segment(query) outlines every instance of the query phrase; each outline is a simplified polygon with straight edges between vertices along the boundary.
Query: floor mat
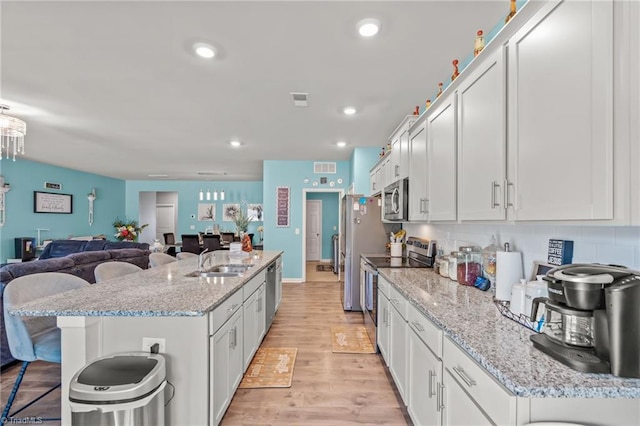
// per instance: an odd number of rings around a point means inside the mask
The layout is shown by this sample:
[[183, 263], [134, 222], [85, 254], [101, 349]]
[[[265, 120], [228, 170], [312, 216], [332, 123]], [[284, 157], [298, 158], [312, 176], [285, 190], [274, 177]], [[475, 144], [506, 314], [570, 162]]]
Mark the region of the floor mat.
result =
[[259, 388], [282, 387], [290, 387], [292, 382], [293, 370], [297, 354], [297, 348], [259, 348], [249, 366], [238, 388]]
[[321, 272], [327, 271], [332, 272], [333, 270], [333, 269], [332, 265], [328, 264], [318, 264], [316, 267], [316, 271]]
[[373, 346], [367, 334], [366, 328], [363, 326], [331, 326], [332, 336], [332, 352], [337, 353], [375, 353]]

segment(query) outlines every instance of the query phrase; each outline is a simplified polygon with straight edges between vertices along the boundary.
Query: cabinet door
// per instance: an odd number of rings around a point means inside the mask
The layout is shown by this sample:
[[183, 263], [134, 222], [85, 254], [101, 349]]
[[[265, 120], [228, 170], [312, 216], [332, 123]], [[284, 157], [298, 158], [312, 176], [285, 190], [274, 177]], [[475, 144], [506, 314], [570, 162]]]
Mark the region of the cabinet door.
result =
[[377, 341], [378, 347], [382, 356], [385, 361], [387, 366], [389, 366], [390, 321], [390, 306], [389, 301], [386, 296], [379, 291], [378, 294], [378, 301], [377, 310], [378, 320], [376, 332], [377, 334]]
[[407, 403], [408, 397], [407, 387], [408, 347], [408, 326], [405, 320], [394, 306], [390, 304], [390, 340], [389, 347], [390, 363], [389, 368], [397, 388], [405, 404]]
[[243, 365], [243, 323], [242, 310], [238, 310], [229, 321], [232, 340], [231, 342], [229, 358], [229, 377], [230, 395], [232, 396], [242, 380], [244, 370]]
[[402, 179], [408, 177], [409, 164], [409, 137], [410, 137], [408, 129], [415, 121], [410, 121], [402, 132], [400, 136], [400, 157], [398, 165], [397, 179]]
[[243, 352], [243, 371], [246, 371], [258, 347], [258, 336], [259, 330], [257, 329], [258, 313], [258, 292], [257, 290], [244, 301], [243, 308]]
[[275, 311], [277, 312], [279, 308], [280, 304], [282, 300], [282, 269], [281, 262], [279, 259], [275, 262], [278, 262], [278, 266], [276, 268], [276, 296], [275, 294], [276, 302], [276, 306]]
[[236, 343], [237, 336], [233, 324], [233, 318], [240, 315], [241, 310], [238, 310], [210, 339], [210, 351], [211, 363], [210, 368], [211, 374], [210, 378], [211, 406], [211, 418], [215, 419], [214, 424], [218, 424], [222, 418], [230, 402], [233, 395], [233, 389], [231, 385], [231, 378], [234, 374], [231, 370], [233, 348]]
[[401, 150], [401, 139], [399, 135], [391, 140], [391, 153], [389, 173], [389, 179], [387, 185], [394, 182], [398, 180], [400, 176]]
[[429, 115], [427, 119], [428, 123], [427, 134], [428, 145], [427, 149], [428, 197], [427, 209], [429, 221], [445, 221], [456, 220], [456, 195], [457, 191], [456, 184], [457, 180], [456, 173], [456, 137], [457, 133], [456, 124], [456, 95], [454, 93], [449, 95], [438, 108]]
[[427, 162], [427, 124], [426, 119], [422, 119], [422, 123], [416, 126], [411, 133], [409, 139], [409, 215], [408, 217], [409, 221], [425, 221], [428, 219], [426, 210], [428, 198], [427, 187], [428, 189]]
[[[265, 336], [266, 332], [266, 304], [265, 283], [257, 290], [256, 313], [256, 337], [257, 347], [259, 347], [261, 342]], [[276, 286], [277, 289], [277, 283]]]
[[574, 220], [611, 219], [613, 215], [613, 142], [612, 122], [613, 64], [613, 18], [612, 1], [550, 1], [509, 40], [509, 146], [508, 178], [513, 187], [508, 189], [509, 217], [516, 220]]
[[449, 426], [467, 426], [471, 425], [478, 426], [489, 426], [494, 424], [487, 418], [479, 407], [475, 403], [471, 397], [460, 387], [447, 369], [444, 369], [443, 376], [443, 386], [441, 389], [443, 401], [442, 416], [442, 424]]
[[485, 59], [473, 73], [465, 78], [459, 89], [458, 102], [458, 185], [459, 220], [503, 220], [507, 217], [504, 202], [504, 189], [506, 173], [506, 77], [503, 47], [498, 52]]
[[409, 333], [409, 368], [408, 372], [409, 386], [408, 411], [414, 424], [419, 425], [429, 425], [438, 426], [442, 424], [442, 418], [440, 406], [438, 398], [438, 387], [442, 379], [442, 363], [428, 348], [412, 329]]

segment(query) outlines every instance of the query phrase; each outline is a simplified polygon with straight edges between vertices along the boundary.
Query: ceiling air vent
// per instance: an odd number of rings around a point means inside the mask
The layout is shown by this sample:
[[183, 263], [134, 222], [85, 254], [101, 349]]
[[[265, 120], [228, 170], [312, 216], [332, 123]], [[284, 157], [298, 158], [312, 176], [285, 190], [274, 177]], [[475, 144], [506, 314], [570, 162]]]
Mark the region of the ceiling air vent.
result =
[[308, 105], [308, 93], [301, 93], [291, 92], [292, 99], [295, 107], [307, 107]]
[[335, 174], [336, 172], [336, 163], [334, 162], [314, 162], [314, 173], [317, 174], [324, 174], [326, 173], [331, 174]]

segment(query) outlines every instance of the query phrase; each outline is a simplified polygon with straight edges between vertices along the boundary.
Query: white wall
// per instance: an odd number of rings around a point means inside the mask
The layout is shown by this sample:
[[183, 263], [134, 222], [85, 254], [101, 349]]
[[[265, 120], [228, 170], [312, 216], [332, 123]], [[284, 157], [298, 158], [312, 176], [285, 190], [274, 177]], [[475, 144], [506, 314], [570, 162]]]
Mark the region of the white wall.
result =
[[448, 225], [404, 224], [408, 235], [438, 240], [439, 245], [445, 248], [445, 254], [460, 246], [472, 244], [482, 247], [489, 245], [491, 234], [495, 235], [500, 245], [509, 242], [512, 251], [521, 251], [523, 256], [525, 276], [530, 276], [533, 260], [547, 261], [548, 239], [561, 239], [574, 241], [573, 263], [598, 263], [622, 265], [640, 271], [640, 227], [575, 226], [534, 224], [452, 224]]

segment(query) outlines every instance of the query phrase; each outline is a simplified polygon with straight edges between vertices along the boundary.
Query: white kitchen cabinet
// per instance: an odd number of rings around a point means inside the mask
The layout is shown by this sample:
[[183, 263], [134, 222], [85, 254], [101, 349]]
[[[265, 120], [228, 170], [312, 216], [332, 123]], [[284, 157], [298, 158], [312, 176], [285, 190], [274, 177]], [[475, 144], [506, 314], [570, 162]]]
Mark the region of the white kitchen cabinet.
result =
[[370, 172], [370, 184], [369, 193], [372, 195], [376, 195], [380, 193], [382, 189], [381, 186], [378, 181], [381, 166], [380, 164], [376, 164], [376, 165]]
[[426, 209], [429, 222], [440, 221], [455, 221], [457, 216], [456, 208], [457, 202], [456, 197], [457, 191], [456, 184], [457, 180], [456, 173], [456, 139], [457, 135], [456, 120], [456, 93], [450, 93], [434, 110], [430, 110], [427, 119], [427, 176], [428, 193]]
[[443, 423], [449, 425], [516, 424], [516, 397], [506, 389], [449, 338], [445, 338], [443, 344], [443, 398], [442, 405], [444, 406]]
[[[378, 293], [378, 300], [377, 309], [378, 321], [376, 330], [377, 344], [381, 354], [387, 366], [390, 364], [389, 353], [390, 347], [390, 306], [389, 301], [386, 295], [380, 291]], [[379, 283], [382, 279], [380, 276], [378, 279]]]
[[211, 406], [210, 418], [214, 425], [219, 423], [231, 401], [233, 395], [243, 376], [243, 338], [242, 309], [237, 309], [231, 317], [210, 339], [210, 355], [211, 359], [210, 372]]
[[408, 381], [408, 357], [409, 331], [406, 319], [407, 315], [406, 313], [408, 302], [405, 297], [398, 292], [394, 287], [390, 287], [389, 293], [390, 311], [389, 362], [390, 373], [394, 379], [397, 389], [405, 404], [408, 402], [408, 389], [407, 385]]
[[613, 5], [613, 1], [549, 1], [508, 40], [508, 179], [507, 196], [508, 218], [515, 220], [588, 220], [613, 218]]
[[390, 137], [391, 153], [390, 164], [388, 170], [388, 180], [386, 186], [398, 180], [408, 177], [409, 163], [409, 134], [408, 130], [418, 117], [417, 115], [407, 115], [394, 131]]
[[409, 210], [408, 217], [409, 221], [425, 221], [428, 219], [427, 210], [428, 194], [427, 151], [427, 126], [426, 115], [423, 115], [410, 130], [409, 139]]
[[409, 370], [408, 411], [414, 424], [440, 426], [442, 421], [440, 398], [440, 385], [442, 381], [442, 362], [429, 348], [426, 343], [422, 341], [416, 332], [415, 325], [411, 325], [409, 335]]
[[483, 59], [480, 65], [470, 75], [465, 76], [458, 90], [458, 216], [460, 220], [503, 220], [507, 217], [504, 203], [504, 191], [506, 175], [507, 154], [506, 145], [506, 91], [505, 48], [500, 47], [498, 51]]
[[265, 290], [265, 284], [261, 284], [259, 288], [252, 293], [243, 303], [243, 339], [244, 343], [243, 348], [243, 371], [246, 371], [262, 340], [265, 334], [266, 319], [265, 300], [264, 294]]
[[276, 260], [276, 289], [275, 300], [276, 298], [275, 312], [277, 312], [281, 303], [282, 299], [282, 294], [283, 290], [282, 285], [282, 258], [280, 255]]

